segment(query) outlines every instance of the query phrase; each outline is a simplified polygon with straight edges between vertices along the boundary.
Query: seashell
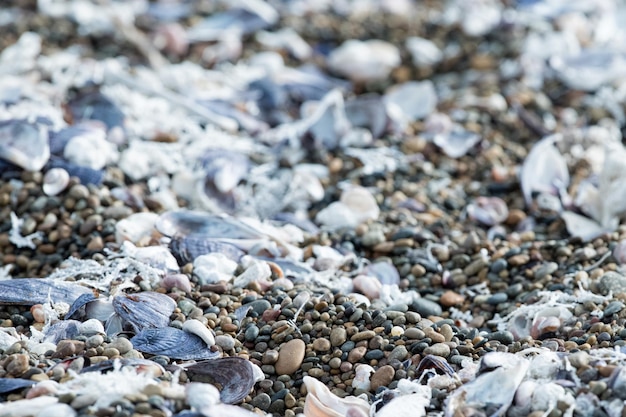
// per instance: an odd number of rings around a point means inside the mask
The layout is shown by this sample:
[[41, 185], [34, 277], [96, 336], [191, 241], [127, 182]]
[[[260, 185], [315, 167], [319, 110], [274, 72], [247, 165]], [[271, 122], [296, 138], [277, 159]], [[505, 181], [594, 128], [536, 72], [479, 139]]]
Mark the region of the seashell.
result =
[[170, 316], [176, 307], [176, 303], [173, 299], [166, 295], [154, 292], [142, 292], [140, 293], [115, 296], [112, 301], [113, 307], [115, 311], [122, 319], [124, 323], [129, 325], [133, 328], [135, 332], [150, 328], [160, 328], [168, 326]]
[[44, 176], [42, 188], [45, 194], [49, 196], [55, 196], [57, 195], [66, 189], [69, 183], [70, 177], [69, 173], [65, 169], [61, 168], [53, 168], [48, 170]]
[[418, 417], [426, 417], [426, 407], [430, 406], [431, 394], [431, 389], [425, 386], [426, 390], [406, 395], [399, 395], [394, 397], [377, 411], [375, 415], [377, 417], [392, 417], [408, 415]]
[[411, 55], [413, 64], [419, 68], [431, 67], [439, 63], [443, 58], [443, 53], [439, 47], [435, 43], [428, 39], [417, 37], [410, 37], [406, 39], [405, 44], [406, 48]]
[[425, 118], [434, 112], [438, 103], [438, 99], [434, 85], [430, 80], [418, 82], [414, 81], [408, 82], [391, 87], [385, 94], [383, 99], [388, 113], [394, 115], [395, 122], [402, 125], [406, 123]]
[[314, 141], [314, 146], [321, 147], [328, 149], [334, 149], [339, 145], [341, 138], [349, 132], [350, 128], [350, 123], [346, 117], [343, 96], [338, 90], [333, 90], [328, 93], [319, 101], [308, 101], [302, 104], [300, 111], [302, 119], [301, 123], [302, 137], [311, 137]]
[[542, 335], [549, 333], [554, 333], [561, 327], [561, 321], [558, 317], [550, 316], [548, 317], [536, 317], [533, 322], [530, 332], [531, 336], [535, 339], [541, 340]]
[[164, 274], [170, 272], [179, 272], [178, 262], [168, 249], [163, 246], [157, 246], [137, 247], [129, 241], [124, 241], [122, 245], [122, 252], [138, 261], [148, 265], [163, 272]]
[[34, 385], [37, 382], [30, 380], [18, 378], [0, 378], [0, 394], [3, 394]]
[[233, 239], [256, 239], [265, 238], [262, 234], [252, 228], [244, 223], [230, 217], [216, 215], [198, 211], [183, 210], [167, 212], [161, 215], [155, 226], [159, 232], [168, 237], [177, 237], [189, 235], [198, 235], [208, 239], [215, 238], [222, 239], [226, 238]]
[[375, 39], [364, 41], [349, 39], [340, 46], [332, 51], [328, 57], [327, 63], [329, 68], [334, 72], [351, 79], [352, 81], [359, 82], [379, 81], [388, 78], [392, 70], [402, 62], [398, 48], [393, 44], [380, 40]]
[[198, 320], [194, 319], [188, 319], [183, 323], [182, 330], [195, 335], [201, 338], [209, 347], [215, 345], [215, 338], [213, 332], [208, 327]]
[[185, 387], [185, 391], [187, 402], [191, 407], [197, 410], [203, 410], [219, 403], [220, 399], [220, 393], [215, 385], [197, 382], [187, 383]]
[[[31, 398], [9, 402], [0, 403], [0, 415], [6, 416], [17, 417], [37, 416], [40, 412], [44, 412], [45, 410], [58, 404], [58, 398], [51, 396], [44, 395], [36, 398]], [[72, 417], [76, 415], [73, 409], [74, 413], [70, 412], [66, 414], [68, 417]]]
[[380, 298], [380, 292], [382, 288], [382, 283], [375, 277], [361, 274], [354, 278], [352, 282], [356, 291], [358, 291], [368, 297], [368, 299], [373, 300]]
[[386, 132], [390, 121], [387, 113], [379, 110], [385, 105], [382, 98], [376, 94], [360, 95], [356, 98], [346, 101], [345, 106], [346, 117], [353, 126], [358, 127], [366, 127], [374, 138], [379, 138]]
[[25, 120], [9, 120], [0, 122], [0, 158], [29, 171], [40, 171], [48, 161], [50, 157], [50, 150], [48, 142], [48, 128], [43, 124], [31, 123]]
[[266, 48], [276, 50], [284, 49], [297, 59], [302, 60], [308, 59], [312, 54], [312, 48], [294, 29], [287, 27], [273, 32], [261, 31], [256, 33], [255, 38], [257, 42], [258, 42]]
[[352, 413], [359, 413], [368, 417], [370, 406], [368, 402], [360, 398], [352, 396], [341, 398], [331, 393], [327, 386], [318, 380], [309, 376], [305, 376], [303, 380], [307, 390], [307, 395], [305, 399], [304, 414], [307, 417], [343, 417]]
[[66, 170], [70, 177], [77, 177], [83, 185], [87, 185], [92, 184], [97, 186], [101, 185], [104, 180], [105, 174], [104, 170], [93, 169], [89, 167], [77, 165], [63, 159], [51, 158], [48, 166], [51, 168], [58, 168]]
[[76, 320], [63, 320], [65, 321], [60, 321], [53, 324], [45, 330], [44, 335], [44, 342], [48, 342], [56, 344], [60, 341], [66, 339], [73, 339], [80, 334], [80, 326], [82, 323]]
[[138, 333], [130, 340], [136, 350], [153, 355], [163, 355], [174, 359], [185, 360], [191, 360], [214, 359], [221, 356], [221, 352], [211, 350], [202, 339], [195, 335], [172, 327], [162, 327], [160, 328], [146, 328]]
[[250, 284], [252, 282], [262, 282], [266, 281], [271, 277], [272, 273], [270, 268], [267, 262], [255, 259], [252, 263], [248, 265], [244, 272], [236, 277], [233, 283], [236, 287], [243, 288]]
[[478, 197], [474, 202], [467, 207], [467, 213], [471, 219], [476, 220], [485, 225], [490, 226], [502, 223], [506, 220], [509, 214], [508, 208], [506, 202], [500, 198], [496, 197]]
[[65, 303], [69, 305], [73, 303], [78, 297], [86, 293], [91, 293], [91, 290], [76, 283], [56, 280], [51, 280], [35, 278], [19, 278], [21, 279], [0, 280], [0, 305], [26, 305], [31, 306], [37, 304], [44, 304], [51, 300], [55, 303]]
[[335, 230], [342, 228], [350, 228], [355, 227], [368, 220], [374, 220], [378, 217], [380, 210], [376, 201], [370, 192], [365, 188], [358, 186], [352, 186], [343, 191], [339, 202], [334, 202], [317, 214], [315, 221], [330, 229]]
[[227, 357], [223, 358], [200, 362], [190, 365], [185, 365], [185, 369], [187, 374], [192, 381], [210, 383], [216, 385], [219, 389], [221, 401], [228, 404], [233, 404], [242, 401], [251, 391], [256, 381], [255, 372], [252, 365], [248, 360], [238, 357]]
[[[98, 299], [98, 298], [93, 292], [89, 292], [81, 295], [71, 304], [69, 311], [65, 314], [65, 319], [82, 319], [85, 315], [85, 309], [88, 304]], [[113, 312], [112, 309], [109, 314]]]
[[569, 185], [570, 179], [566, 161], [555, 145], [556, 142], [560, 140], [561, 136], [557, 134], [546, 137], [536, 143], [531, 149], [522, 166], [520, 174], [520, 181], [524, 197], [527, 205], [530, 205], [532, 201], [532, 194], [535, 192], [542, 192], [557, 195]]
[[173, 238], [170, 242], [169, 247], [172, 253], [178, 261], [180, 265], [184, 265], [188, 263], [193, 263], [198, 257], [209, 254], [216, 253], [222, 254], [232, 261], [237, 262], [245, 253], [232, 244], [213, 239], [206, 238], [201, 235], [189, 235], [178, 238]]
[[210, 149], [199, 158], [200, 165], [205, 173], [207, 180], [211, 182], [219, 193], [226, 193], [232, 191], [247, 175], [250, 168], [250, 162], [247, 156], [238, 152], [231, 151], [224, 149]]
[[117, 127], [123, 127], [125, 117], [122, 111], [107, 97], [99, 91], [82, 92], [74, 98], [68, 102], [66, 108], [73, 122], [88, 120], [97, 120], [105, 124], [107, 131]]
[[358, 364], [355, 369], [355, 375], [352, 383], [352, 387], [356, 389], [360, 389], [365, 391], [369, 391], [371, 386], [370, 381], [371, 376], [375, 371], [371, 366], [364, 364]]
[[415, 371], [417, 375], [421, 378], [424, 373], [427, 369], [434, 369], [436, 373], [447, 375], [452, 377], [456, 376], [456, 373], [446, 360], [439, 356], [428, 354], [427, 353], [420, 361]]
[[221, 253], [212, 253], [210, 254], [198, 256], [193, 263], [194, 269], [193, 271], [195, 276], [197, 276], [201, 284], [210, 284], [222, 281], [229, 282], [233, 277], [233, 275], [238, 266], [238, 264]]
[[146, 212], [142, 212], [132, 214], [126, 218], [118, 221], [115, 226], [116, 243], [121, 243], [126, 240], [136, 244], [152, 237], [152, 235], [155, 231], [154, 227], [159, 218], [159, 217], [156, 213]]
[[85, 309], [85, 318], [94, 318], [99, 320], [105, 323], [111, 316], [115, 315], [115, 311], [111, 300], [97, 299], [86, 304]]
[[91, 366], [85, 367], [80, 370], [80, 374], [91, 372], [105, 373], [116, 369], [117, 365], [121, 368], [130, 367], [136, 369], [138, 373], [142, 373], [151, 375], [157, 377], [165, 373], [165, 369], [158, 363], [151, 360], [136, 358], [118, 358], [103, 361]]
[[30, 399], [45, 396], [52, 396], [57, 393], [59, 389], [59, 385], [56, 381], [50, 380], [46, 380], [38, 383], [31, 388], [27, 393], [25, 398]]
[[106, 140], [106, 131], [103, 129], [91, 129], [88, 133], [73, 137], [69, 139], [64, 149], [63, 154], [64, 159], [76, 165], [90, 168], [94, 170], [101, 170], [108, 164], [117, 161], [119, 154], [116, 146]]

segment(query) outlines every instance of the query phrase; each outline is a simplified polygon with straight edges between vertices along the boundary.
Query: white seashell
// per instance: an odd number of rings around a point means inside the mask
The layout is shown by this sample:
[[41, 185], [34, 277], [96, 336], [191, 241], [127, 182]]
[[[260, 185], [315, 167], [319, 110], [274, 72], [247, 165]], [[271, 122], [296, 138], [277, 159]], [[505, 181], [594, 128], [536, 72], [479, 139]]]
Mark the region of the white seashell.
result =
[[559, 194], [561, 188], [566, 188], [569, 184], [570, 179], [566, 161], [554, 144], [561, 139], [561, 135], [551, 135], [541, 140], [534, 145], [523, 163], [520, 175], [520, 181], [524, 197], [527, 204], [532, 203], [532, 192], [545, 192], [553, 194]]
[[399, 66], [401, 62], [401, 58], [398, 48], [393, 44], [380, 40], [373, 40], [361, 41], [352, 39], [343, 43], [342, 45], [331, 52], [328, 58], [328, 65], [331, 70], [354, 81], [359, 82], [378, 81], [387, 78], [395, 67]]
[[439, 47], [433, 42], [427, 39], [416, 37], [408, 37], [405, 43], [406, 48], [411, 54], [413, 63], [418, 67], [430, 67], [440, 62], [443, 58], [443, 53]]
[[231, 260], [223, 254], [219, 253], [211, 253], [199, 256], [193, 262], [194, 269], [193, 270], [194, 275], [198, 277], [200, 283], [205, 284], [217, 283], [223, 281], [230, 281], [239, 264]]
[[182, 328], [186, 332], [194, 334], [201, 338], [207, 345], [207, 346], [211, 346], [215, 345], [215, 338], [212, 332], [208, 327], [198, 320], [194, 319], [189, 319], [184, 322]]
[[426, 416], [426, 407], [430, 405], [430, 395], [426, 396], [421, 392], [412, 394], [397, 396], [379, 410], [375, 415], [375, 417], [391, 417], [406, 416], [421, 417]]
[[70, 178], [69, 173], [65, 169], [61, 168], [53, 168], [48, 170], [44, 176], [42, 188], [45, 194], [49, 196], [55, 196], [57, 195], [67, 188]]
[[79, 329], [80, 333], [84, 335], [105, 334], [105, 330], [102, 322], [94, 318], [85, 321], [80, 324]]
[[161, 246], [136, 247], [134, 244], [128, 241], [124, 241], [122, 245], [122, 252], [138, 261], [165, 272], [178, 272], [179, 270], [178, 262], [167, 247]]
[[412, 81], [392, 86], [386, 93], [384, 97], [385, 106], [392, 109], [392, 115], [398, 112], [393, 110], [394, 107], [399, 109], [405, 120], [409, 122], [429, 116], [435, 110], [438, 103], [438, 99], [434, 85], [430, 80], [420, 82]]
[[372, 367], [366, 364], [358, 364], [355, 370], [355, 377], [353, 378], [352, 387], [356, 389], [360, 389], [365, 391], [369, 391], [371, 386], [370, 381], [371, 375], [376, 371]]
[[31, 345], [29, 345], [29, 349], [31, 354], [38, 355], [43, 355], [47, 352], [51, 350], [55, 351], [57, 347], [54, 343], [49, 342], [46, 342], [42, 343], [34, 343]]
[[58, 403], [47, 407], [36, 414], [36, 417], [73, 417], [77, 415], [77, 411], [73, 409], [70, 405], [63, 403]]
[[533, 380], [529, 379], [522, 382], [518, 388], [515, 395], [515, 405], [522, 407], [530, 407], [531, 403], [534, 392], [538, 386], [537, 382]]
[[272, 275], [270, 266], [264, 261], [256, 260], [250, 264], [243, 273], [236, 277], [234, 281], [234, 286], [242, 288], [255, 281], [264, 281], [269, 279]]
[[104, 127], [100, 128], [93, 127], [87, 130], [82, 134], [72, 137], [67, 143], [64, 149], [64, 158], [77, 165], [84, 166], [97, 170], [103, 169], [109, 163], [115, 162], [119, 158], [117, 147], [106, 140], [106, 132]]
[[147, 212], [135, 213], [122, 220], [118, 221], [115, 227], [116, 231], [116, 239], [117, 243], [121, 243], [126, 240], [127, 240], [137, 245], [142, 240], [146, 238], [150, 238], [155, 231], [155, 225], [160, 216], [155, 213]]
[[369, 415], [370, 406], [368, 402], [360, 398], [352, 396], [341, 398], [331, 393], [329, 389], [322, 383], [316, 379], [306, 375], [303, 380], [308, 392], [305, 400], [304, 413], [305, 417], [345, 417], [351, 410], [355, 410], [365, 416]]
[[251, 367], [252, 365], [254, 377], [255, 378], [255, 382], [259, 382], [264, 380], [265, 378], [265, 374], [261, 368], [257, 365], [251, 362], [250, 363]]
[[199, 411], [212, 406], [220, 402], [220, 394], [218, 389], [214, 385], [206, 383], [193, 382], [187, 384], [185, 387], [185, 394], [188, 404], [195, 409]]
[[58, 399], [56, 397], [48, 396], [42, 396], [36, 398], [13, 401], [0, 404], [0, 415], [4, 416], [19, 417], [24, 417], [37, 415], [40, 412], [58, 403]]
[[352, 186], [343, 191], [339, 201], [350, 209], [351, 209], [358, 223], [361, 223], [368, 220], [374, 220], [378, 218], [380, 210], [374, 197], [366, 188], [358, 186]]

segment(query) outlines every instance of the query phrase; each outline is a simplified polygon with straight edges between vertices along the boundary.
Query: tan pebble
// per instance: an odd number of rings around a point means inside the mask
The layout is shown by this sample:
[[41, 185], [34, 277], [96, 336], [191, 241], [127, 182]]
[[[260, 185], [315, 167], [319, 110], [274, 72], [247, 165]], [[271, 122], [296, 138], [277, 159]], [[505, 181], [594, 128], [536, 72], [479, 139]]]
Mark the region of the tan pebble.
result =
[[236, 332], [237, 330], [237, 326], [231, 323], [226, 323], [221, 325], [222, 331], [227, 332]]
[[303, 361], [306, 348], [306, 344], [300, 339], [294, 339], [282, 345], [280, 349], [278, 359], [275, 365], [275, 370], [278, 375], [288, 375], [292, 374], [298, 370]]
[[616, 365], [607, 365], [605, 366], [600, 366], [598, 369], [599, 374], [603, 377], [608, 377], [613, 373], [616, 368]]
[[425, 267], [420, 264], [415, 264], [411, 269], [411, 271], [412, 275], [418, 278], [423, 276], [426, 274], [426, 270]]
[[440, 302], [442, 306], [446, 307], [450, 307], [459, 305], [463, 303], [465, 299], [464, 295], [459, 294], [452, 290], [448, 290], [443, 293], [440, 298]]
[[388, 241], [387, 242], [383, 242], [375, 245], [372, 249], [376, 252], [381, 253], [390, 253], [394, 248], [395, 247], [394, 242]]
[[40, 374], [33, 374], [30, 378], [31, 380], [39, 382], [47, 380], [49, 380], [49, 376], [47, 374], [43, 373], [38, 373]]
[[511, 209], [508, 216], [506, 220], [506, 224], [510, 226], [515, 226], [527, 217], [525, 212], [519, 209]]
[[424, 353], [426, 354], [430, 354], [443, 357], [448, 357], [450, 354], [450, 348], [447, 344], [443, 343], [436, 343], [424, 349]]
[[351, 337], [351, 341], [356, 342], [373, 338], [376, 334], [374, 331], [370, 330], [366, 330], [357, 333]]
[[428, 327], [424, 329], [424, 334], [425, 332], [426, 336], [433, 340], [434, 343], [441, 343], [445, 342], [445, 337], [441, 334], [437, 332], [433, 329], [429, 327]]
[[515, 255], [508, 258], [508, 261], [509, 265], [514, 266], [520, 266], [525, 264], [529, 262], [530, 258], [528, 254], [518, 254], [520, 255]]
[[12, 376], [20, 376], [29, 369], [29, 356], [26, 354], [12, 354], [5, 360], [4, 367], [8, 374]]
[[426, 336], [424, 332], [422, 330], [415, 327], [410, 327], [412, 328], [407, 328], [404, 332], [404, 336], [408, 339], [415, 339], [417, 340], [422, 339]]
[[345, 328], [340, 326], [332, 329], [330, 333], [330, 339], [332, 346], [340, 346], [347, 341], [347, 333]]
[[454, 334], [452, 329], [450, 325], [446, 324], [445, 324], [443, 325], [442, 325], [439, 331], [442, 336], [444, 337], [446, 343], [451, 341]]
[[365, 355], [368, 349], [364, 346], [358, 346], [356, 347], [350, 351], [347, 358], [350, 363], [355, 363], [361, 360]]
[[389, 365], [386, 365], [381, 367], [371, 376], [370, 381], [371, 386], [370, 391], [374, 392], [380, 387], [385, 387], [389, 385], [393, 379], [395, 375], [395, 371], [393, 367]]
[[104, 248], [104, 244], [103, 240], [101, 236], [94, 236], [88, 243], [86, 247], [88, 250], [95, 251], [99, 251], [103, 249]]
[[120, 352], [119, 350], [115, 348], [108, 347], [104, 349], [102, 354], [107, 357], [109, 358], [118, 357], [120, 356]]
[[46, 319], [46, 316], [45, 311], [42, 305], [40, 304], [36, 304], [32, 306], [30, 310], [36, 323], [44, 323]]
[[318, 352], [325, 352], [331, 349], [331, 344], [329, 340], [324, 338], [318, 338], [313, 341], [313, 349]]

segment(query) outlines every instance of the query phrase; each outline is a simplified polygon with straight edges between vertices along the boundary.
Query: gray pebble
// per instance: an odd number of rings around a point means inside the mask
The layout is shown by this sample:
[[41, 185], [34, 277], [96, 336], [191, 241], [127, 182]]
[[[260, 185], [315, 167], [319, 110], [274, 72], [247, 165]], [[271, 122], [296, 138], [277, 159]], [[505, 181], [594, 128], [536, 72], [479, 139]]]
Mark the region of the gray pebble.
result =
[[252, 405], [264, 411], [268, 411], [267, 410], [271, 404], [271, 398], [268, 394], [264, 393], [261, 393], [253, 398], [252, 403]]
[[616, 272], [610, 271], [604, 274], [600, 279], [598, 284], [598, 288], [603, 295], [607, 295], [610, 291], [614, 294], [626, 292], [626, 277]]
[[131, 342], [127, 339], [123, 337], [119, 337], [115, 339], [111, 341], [112, 342], [107, 345], [107, 348], [113, 348], [120, 352], [119, 353], [123, 355], [127, 353], [134, 348]]
[[389, 361], [396, 359], [400, 361], [404, 360], [408, 356], [408, 352], [405, 346], [401, 345], [395, 347], [389, 355], [388, 357]]
[[251, 302], [247, 304], [246, 305], [251, 307], [252, 311], [259, 315], [262, 315], [264, 311], [265, 311], [271, 308], [271, 306], [270, 302], [264, 299], [260, 299]]
[[507, 301], [508, 300], [508, 296], [507, 294], [503, 292], [499, 292], [499, 293], [494, 294], [487, 298], [486, 302], [491, 305], [495, 305], [503, 303]]
[[514, 338], [513, 334], [509, 331], [497, 331], [492, 333], [488, 336], [489, 341], [490, 340], [495, 340], [500, 342], [503, 344], [508, 345], [514, 342]]
[[542, 279], [549, 275], [554, 273], [558, 268], [558, 264], [554, 262], [549, 262], [542, 265], [538, 268], [536, 270], [534, 274], [535, 279]]
[[502, 258], [499, 258], [492, 263], [490, 267], [490, 272], [497, 274], [499, 274], [499, 273], [507, 268], [508, 264], [506, 260]]
[[220, 346], [224, 351], [228, 351], [233, 349], [235, 346], [235, 339], [229, 335], [224, 334], [226, 335], [219, 335], [215, 337], [215, 339], [216, 345]]
[[245, 340], [249, 342], [251, 342], [255, 341], [259, 334], [259, 329], [256, 325], [252, 324], [246, 328], [245, 335]]
[[448, 357], [450, 354], [451, 350], [449, 346], [447, 344], [443, 343], [436, 343], [432, 345], [425, 348], [424, 351], [425, 354], [430, 354], [442, 357]]
[[415, 300], [411, 306], [415, 310], [423, 317], [434, 316], [438, 316], [442, 314], [442, 307], [435, 302], [428, 300], [424, 298], [420, 298]]
[[625, 306], [622, 302], [618, 301], [611, 301], [604, 310], [604, 315], [606, 316], [610, 316], [621, 311]]

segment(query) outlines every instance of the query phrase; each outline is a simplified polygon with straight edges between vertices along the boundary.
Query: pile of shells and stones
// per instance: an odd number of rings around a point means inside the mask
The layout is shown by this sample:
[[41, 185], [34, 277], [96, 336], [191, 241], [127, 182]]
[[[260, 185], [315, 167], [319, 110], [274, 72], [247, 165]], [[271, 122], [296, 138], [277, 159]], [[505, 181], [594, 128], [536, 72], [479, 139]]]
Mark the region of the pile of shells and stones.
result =
[[0, 9], [0, 270], [0, 416], [253, 416], [386, 416], [393, 415], [622, 416], [626, 399], [626, 227], [620, 224], [626, 208], [626, 151], [622, 145], [626, 92], [626, 32], [618, 25], [626, 10], [620, 1], [314, 1], [297, 0], [197, 1], [10, 1]]

